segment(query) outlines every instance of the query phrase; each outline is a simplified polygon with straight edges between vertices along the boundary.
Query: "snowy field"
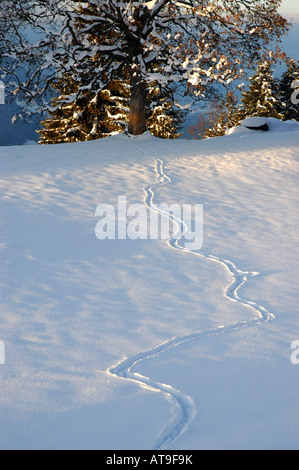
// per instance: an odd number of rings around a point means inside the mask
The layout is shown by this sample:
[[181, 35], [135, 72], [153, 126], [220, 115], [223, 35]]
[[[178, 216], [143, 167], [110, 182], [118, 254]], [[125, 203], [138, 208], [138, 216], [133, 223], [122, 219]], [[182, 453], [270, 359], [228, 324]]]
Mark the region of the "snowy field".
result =
[[[1, 280], [0, 341], [5, 347], [5, 364], [0, 364], [0, 449], [299, 449], [299, 354], [291, 349], [291, 343], [299, 339], [298, 289], [299, 269], [298, 169], [299, 153], [299, 123], [270, 121], [270, 132], [252, 131], [239, 128], [227, 136], [203, 141], [163, 141], [147, 135], [136, 138], [120, 135], [93, 142], [47, 146], [0, 147], [1, 221]], [[203, 204], [203, 247], [197, 251], [184, 250], [180, 240], [131, 239], [99, 240], [95, 234], [97, 206], [104, 203], [116, 207], [119, 196], [126, 196], [127, 205], [139, 203], [152, 213], [158, 204]]]

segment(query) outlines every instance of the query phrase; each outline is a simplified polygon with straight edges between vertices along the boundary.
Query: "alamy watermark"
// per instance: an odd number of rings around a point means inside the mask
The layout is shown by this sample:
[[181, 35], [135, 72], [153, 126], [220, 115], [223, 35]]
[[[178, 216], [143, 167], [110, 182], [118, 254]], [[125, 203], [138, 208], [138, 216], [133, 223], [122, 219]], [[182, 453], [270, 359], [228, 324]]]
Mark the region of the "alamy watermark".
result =
[[4, 365], [5, 363], [5, 345], [3, 341], [0, 341], [0, 365]]
[[292, 104], [297, 105], [299, 104], [299, 80], [294, 80], [291, 85], [291, 88], [294, 89], [295, 89], [291, 96], [291, 100]]
[[95, 235], [99, 240], [130, 239], [132, 240], [143, 239], [159, 240], [157, 239], [168, 240], [171, 238], [175, 240], [182, 239], [186, 250], [194, 251], [202, 248], [203, 240], [203, 204], [184, 204], [181, 206], [177, 204], [173, 204], [169, 205], [165, 204], [155, 205], [153, 210], [149, 210], [145, 205], [138, 203], [127, 206], [126, 196], [119, 196], [118, 199], [117, 207], [105, 203], [98, 205], [95, 212], [95, 216], [100, 218], [95, 227]]
[[0, 105], [3, 104], [5, 104], [5, 85], [0, 79]]
[[291, 349], [294, 350], [291, 355], [291, 363], [294, 365], [299, 365], [299, 340], [293, 340], [291, 344]]

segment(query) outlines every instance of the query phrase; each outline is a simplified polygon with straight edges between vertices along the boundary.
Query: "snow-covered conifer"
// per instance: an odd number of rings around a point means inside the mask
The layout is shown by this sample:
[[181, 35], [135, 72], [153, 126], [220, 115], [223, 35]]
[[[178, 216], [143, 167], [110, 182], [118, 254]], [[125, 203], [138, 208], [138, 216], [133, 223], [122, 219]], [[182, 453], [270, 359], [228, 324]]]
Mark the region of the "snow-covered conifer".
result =
[[282, 119], [282, 115], [278, 110], [278, 101], [274, 91], [274, 82], [272, 66], [269, 61], [262, 61], [259, 65], [255, 74], [249, 78], [250, 84], [248, 90], [244, 91], [241, 99], [242, 105], [238, 112], [239, 121], [251, 116], [256, 117], [272, 117]]
[[282, 115], [284, 120], [295, 120], [299, 121], [299, 105], [292, 98], [295, 91], [295, 88], [299, 88], [299, 62], [293, 59], [288, 61], [286, 70], [281, 77], [281, 78], [276, 81], [276, 97], [278, 101], [278, 110]]
[[[75, 83], [70, 76], [66, 76], [64, 80], [60, 80], [58, 84], [53, 85], [59, 93], [58, 97], [52, 99], [52, 109], [48, 111], [48, 117], [41, 121], [42, 128], [39, 132], [40, 136], [39, 144], [52, 144], [92, 140], [108, 136], [116, 132], [120, 132], [125, 129], [128, 118], [128, 90], [125, 82], [118, 80], [111, 81], [108, 87], [95, 94], [89, 91], [78, 93], [78, 84]], [[75, 96], [75, 100], [71, 99], [69, 103], [65, 102], [65, 98], [70, 95]]]
[[[35, 110], [47, 108], [44, 97], [50, 82], [60, 80], [67, 73], [78, 85], [77, 93], [90, 92], [92, 97], [104, 90], [113, 79], [122, 77], [127, 74], [130, 86], [129, 115], [128, 131], [133, 134], [139, 134], [147, 130], [146, 108], [149, 86], [157, 82], [162, 88], [174, 83], [183, 83], [188, 91], [200, 95], [210, 83], [226, 83], [240, 77], [247, 65], [259, 59], [273, 40], [280, 38], [288, 26], [287, 21], [279, 15], [278, 8], [282, 0], [237, 0], [233, 2], [226, 0], [186, 0], [178, 2], [170, 0], [135, 1], [67, 0], [45, 2], [41, 0], [30, 1], [24, 0], [17, 8], [14, 1], [5, 2], [16, 17], [29, 15], [28, 25], [43, 34], [30, 40], [16, 35], [7, 43], [3, 58], [13, 64], [13, 74], [8, 66], [1, 69], [8, 75], [11, 92], [18, 92]], [[17, 73], [27, 59], [28, 66], [27, 79], [21, 82]], [[13, 28], [16, 20], [8, 18], [4, 11], [2, 21], [8, 20]], [[75, 100], [75, 96], [65, 96], [65, 103]]]

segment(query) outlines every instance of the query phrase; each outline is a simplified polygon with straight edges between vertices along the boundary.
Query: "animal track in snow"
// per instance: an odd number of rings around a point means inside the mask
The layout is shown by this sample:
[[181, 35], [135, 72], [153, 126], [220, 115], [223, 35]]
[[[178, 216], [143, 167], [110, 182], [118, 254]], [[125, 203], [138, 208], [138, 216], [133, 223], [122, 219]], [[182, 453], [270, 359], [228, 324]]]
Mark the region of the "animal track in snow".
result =
[[[177, 413], [175, 417], [158, 437], [153, 449], [160, 450], [165, 448], [174, 442], [186, 429], [196, 415], [196, 407], [191, 397], [167, 384], [161, 383], [133, 371], [134, 366], [147, 359], [156, 357], [166, 351], [194, 339], [232, 331], [261, 324], [276, 318], [262, 306], [253, 301], [245, 300], [239, 297], [238, 291], [247, 282], [250, 277], [258, 275], [258, 272], [239, 270], [232, 261], [220, 258], [210, 253], [206, 253], [202, 250], [192, 251], [185, 248], [180, 243], [188, 228], [183, 220], [177, 218], [171, 213], [161, 211], [154, 201], [156, 187], [162, 186], [171, 183], [170, 179], [164, 172], [162, 159], [156, 159], [155, 166], [157, 181], [144, 189], [145, 193], [145, 204], [150, 210], [158, 212], [169, 217], [179, 229], [167, 242], [172, 248], [211, 260], [221, 265], [231, 273], [232, 280], [225, 292], [225, 296], [231, 300], [249, 308], [256, 314], [253, 319], [240, 321], [229, 325], [224, 325], [205, 331], [197, 331], [181, 337], [175, 337], [153, 348], [122, 360], [114, 366], [108, 369], [108, 373], [119, 378], [132, 381], [142, 387], [162, 393], [166, 396], [172, 398], [177, 407]], [[142, 149], [133, 144], [140, 152], [145, 153]]]

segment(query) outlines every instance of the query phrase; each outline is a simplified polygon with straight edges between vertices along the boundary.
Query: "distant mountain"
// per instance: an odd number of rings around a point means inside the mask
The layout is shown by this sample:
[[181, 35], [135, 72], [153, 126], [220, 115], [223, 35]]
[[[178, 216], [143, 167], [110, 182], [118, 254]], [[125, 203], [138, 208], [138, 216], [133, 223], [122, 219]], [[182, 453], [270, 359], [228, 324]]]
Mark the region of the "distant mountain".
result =
[[21, 120], [19, 120], [12, 124], [12, 119], [14, 115], [21, 111], [16, 104], [2, 104], [0, 107], [0, 145], [3, 146], [22, 145], [29, 141], [38, 141], [38, 135], [35, 130], [39, 128], [39, 118], [37, 117], [33, 118], [31, 123], [27, 123]]

